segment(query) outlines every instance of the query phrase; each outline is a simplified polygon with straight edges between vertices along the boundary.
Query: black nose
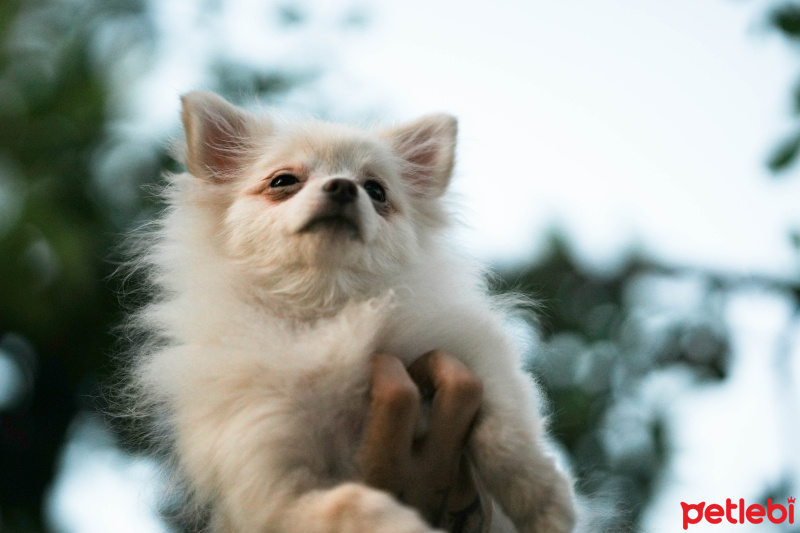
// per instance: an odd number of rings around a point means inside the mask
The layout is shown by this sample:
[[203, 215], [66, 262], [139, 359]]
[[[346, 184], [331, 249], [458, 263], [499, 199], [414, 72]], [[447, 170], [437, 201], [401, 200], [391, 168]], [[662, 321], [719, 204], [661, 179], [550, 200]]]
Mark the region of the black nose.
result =
[[340, 204], [346, 204], [354, 201], [357, 197], [358, 191], [355, 183], [350, 180], [341, 178], [336, 178], [329, 181], [322, 187], [323, 191], [328, 195], [330, 199]]

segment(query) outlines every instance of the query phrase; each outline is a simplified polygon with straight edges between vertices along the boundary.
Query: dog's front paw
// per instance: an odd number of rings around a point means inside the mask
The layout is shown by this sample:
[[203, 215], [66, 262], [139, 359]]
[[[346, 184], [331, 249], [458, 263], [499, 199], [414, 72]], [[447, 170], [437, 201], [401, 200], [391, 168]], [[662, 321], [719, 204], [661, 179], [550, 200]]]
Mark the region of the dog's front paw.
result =
[[330, 490], [323, 498], [319, 520], [330, 526], [324, 531], [332, 533], [437, 533], [426, 524], [414, 510], [401, 504], [386, 493], [355, 483], [347, 483]]
[[563, 479], [559, 479], [548, 494], [536, 501], [533, 507], [533, 511], [528, 513], [522, 518], [516, 520], [519, 533], [570, 533], [575, 529], [576, 517], [574, 499], [569, 483]]

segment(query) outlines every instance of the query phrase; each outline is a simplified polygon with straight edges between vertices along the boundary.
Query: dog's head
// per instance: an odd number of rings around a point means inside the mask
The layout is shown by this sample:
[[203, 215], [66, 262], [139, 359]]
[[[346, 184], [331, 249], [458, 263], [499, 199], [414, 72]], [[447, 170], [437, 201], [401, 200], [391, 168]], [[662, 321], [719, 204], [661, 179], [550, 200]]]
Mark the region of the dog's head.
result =
[[308, 277], [331, 274], [359, 278], [382, 277], [407, 265], [418, 253], [432, 232], [444, 223], [446, 217], [440, 201], [452, 174], [457, 125], [455, 119], [447, 115], [429, 115], [407, 125], [376, 131], [320, 122], [285, 123], [245, 112], [212, 93], [194, 92], [183, 97], [183, 121], [187, 140], [186, 166], [211, 198], [221, 241], [230, 257], [256, 270], [283, 275], [303, 271]]

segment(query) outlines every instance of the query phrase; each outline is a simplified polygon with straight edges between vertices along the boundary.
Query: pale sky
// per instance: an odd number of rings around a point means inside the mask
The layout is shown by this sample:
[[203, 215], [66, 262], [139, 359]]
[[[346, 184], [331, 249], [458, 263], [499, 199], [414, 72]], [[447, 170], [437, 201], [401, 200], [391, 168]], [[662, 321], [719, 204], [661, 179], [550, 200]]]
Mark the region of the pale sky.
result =
[[463, 234], [469, 250], [490, 260], [514, 260], [531, 255], [554, 224], [566, 229], [582, 260], [602, 268], [612, 267], [624, 250], [635, 247], [670, 263], [784, 276], [797, 272], [798, 259], [788, 243], [787, 227], [800, 227], [800, 179], [771, 180], [763, 164], [769, 151], [790, 128], [789, 95], [797, 73], [795, 52], [764, 26], [766, 3], [719, 0], [638, 1], [634, 3], [606, 0], [461, 2], [416, 0], [371, 2], [366, 9], [370, 21], [362, 31], [341, 31], [350, 3], [299, 2], [309, 14], [308, 23], [295, 30], [280, 29], [262, 2], [243, 0], [227, 2], [228, 8], [198, 30], [192, 0], [160, 3], [163, 25], [170, 28], [164, 62], [145, 86], [135, 116], [166, 127], [177, 125], [177, 94], [206, 84], [201, 72], [205, 51], [220, 44], [227, 56], [291, 68], [320, 68], [325, 73], [318, 82], [278, 102], [283, 111], [319, 112], [335, 117], [407, 120], [428, 111], [449, 111], [460, 119], [459, 163], [454, 187], [471, 230]]
[[477, 229], [474, 245], [481, 253], [504, 257], [525, 254], [548, 225], [563, 224], [586, 260], [603, 264], [632, 243], [669, 262], [760, 272], [796, 272], [798, 263], [785, 238], [788, 224], [799, 224], [800, 179], [770, 182], [762, 164], [770, 147], [786, 129], [789, 92], [796, 74], [792, 57], [778, 41], [758, 32], [761, 13], [751, 4], [714, 0], [644, 1], [634, 2], [573, 0], [557, 2], [424, 2], [385, 3], [367, 37], [368, 47], [353, 41], [341, 60], [352, 76], [385, 90], [401, 118], [436, 109], [450, 110], [460, 118], [462, 131], [458, 188], [475, 217], [467, 219]]

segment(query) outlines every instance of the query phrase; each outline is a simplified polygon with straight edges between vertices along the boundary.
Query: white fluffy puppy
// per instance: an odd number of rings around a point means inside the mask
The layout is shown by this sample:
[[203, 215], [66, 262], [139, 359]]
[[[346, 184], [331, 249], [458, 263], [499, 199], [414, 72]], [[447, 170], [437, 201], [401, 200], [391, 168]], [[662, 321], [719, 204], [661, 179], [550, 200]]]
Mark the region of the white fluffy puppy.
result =
[[166, 442], [195, 500], [211, 512], [213, 530], [240, 533], [404, 533], [432, 531], [416, 513], [386, 494], [362, 484], [355, 459], [369, 402], [368, 360], [377, 350], [397, 355], [407, 364], [432, 349], [443, 349], [460, 358], [484, 383], [484, 400], [467, 447], [480, 480], [522, 533], [559, 533], [571, 531], [574, 522], [571, 485], [542, 447], [543, 422], [537, 410], [532, 384], [520, 369], [512, 343], [501, 327], [502, 315], [487, 293], [482, 273], [447, 247], [442, 235], [449, 218], [441, 200], [452, 174], [457, 127], [454, 117], [436, 114], [399, 127], [375, 131], [319, 122], [285, 124], [245, 112], [211, 93], [195, 92], [182, 98], [188, 173], [172, 176], [166, 192], [168, 208], [139, 258], [153, 287], [154, 300], [138, 312], [132, 322], [150, 338], [137, 351], [132, 374], [137, 401], [160, 420], [158, 436]]

